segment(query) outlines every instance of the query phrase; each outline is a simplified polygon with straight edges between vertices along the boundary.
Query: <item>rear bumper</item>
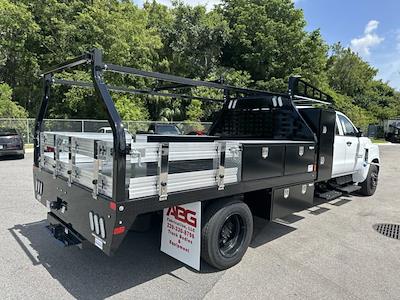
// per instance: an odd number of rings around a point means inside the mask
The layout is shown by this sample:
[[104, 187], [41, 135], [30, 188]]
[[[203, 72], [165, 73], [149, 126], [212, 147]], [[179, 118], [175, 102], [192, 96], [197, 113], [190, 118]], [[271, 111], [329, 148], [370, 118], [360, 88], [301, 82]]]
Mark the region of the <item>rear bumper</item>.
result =
[[24, 155], [25, 153], [24, 149], [4, 149], [0, 150], [0, 156], [4, 156], [17, 155]]
[[[38, 201], [49, 209], [48, 218], [48, 228], [53, 236], [67, 246], [72, 245], [82, 246], [89, 243], [95, 245], [108, 255], [112, 255], [118, 248], [126, 234], [127, 230], [117, 235], [113, 233], [115, 227], [121, 226], [119, 222], [123, 219], [123, 224], [128, 230], [131, 223], [119, 216], [123, 213], [110, 206], [111, 199], [101, 196], [94, 200], [91, 191], [84, 187], [73, 183], [70, 187], [66, 179], [58, 177], [54, 178], [51, 174], [34, 166], [33, 171], [35, 197]], [[103, 220], [104, 224], [105, 238], [91, 226], [91, 215]], [[135, 216], [130, 215], [129, 218], [133, 222]]]

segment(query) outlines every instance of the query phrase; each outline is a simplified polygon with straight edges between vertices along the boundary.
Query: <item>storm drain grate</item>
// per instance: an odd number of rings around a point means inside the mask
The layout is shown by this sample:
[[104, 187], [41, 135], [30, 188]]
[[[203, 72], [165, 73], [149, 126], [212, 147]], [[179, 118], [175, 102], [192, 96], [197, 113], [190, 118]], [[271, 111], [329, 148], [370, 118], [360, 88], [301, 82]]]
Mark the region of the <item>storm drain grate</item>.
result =
[[398, 224], [388, 224], [383, 223], [379, 224], [375, 224], [373, 227], [377, 232], [387, 237], [388, 237], [400, 240], [400, 225]]

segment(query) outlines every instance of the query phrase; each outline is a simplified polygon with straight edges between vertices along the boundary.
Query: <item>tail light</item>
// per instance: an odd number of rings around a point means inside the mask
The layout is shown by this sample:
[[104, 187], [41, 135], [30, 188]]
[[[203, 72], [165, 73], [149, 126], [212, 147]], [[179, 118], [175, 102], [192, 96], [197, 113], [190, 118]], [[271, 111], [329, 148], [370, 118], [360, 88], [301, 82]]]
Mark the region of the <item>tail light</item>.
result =
[[46, 152], [55, 152], [55, 148], [50, 146], [46, 146], [45, 150], [43, 151]]
[[114, 228], [113, 233], [113, 235], [118, 235], [124, 233], [126, 228], [124, 227], [126, 226], [122, 226]]

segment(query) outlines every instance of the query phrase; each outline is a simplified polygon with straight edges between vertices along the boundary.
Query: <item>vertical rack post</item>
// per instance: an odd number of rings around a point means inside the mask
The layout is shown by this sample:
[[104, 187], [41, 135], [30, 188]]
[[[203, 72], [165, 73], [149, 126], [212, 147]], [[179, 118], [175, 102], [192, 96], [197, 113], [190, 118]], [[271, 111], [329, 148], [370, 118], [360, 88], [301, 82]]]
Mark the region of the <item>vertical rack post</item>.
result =
[[40, 133], [42, 129], [43, 125], [43, 120], [47, 110], [50, 97], [50, 93], [51, 85], [53, 78], [52, 74], [50, 73], [49, 73], [44, 76], [44, 93], [40, 108], [37, 116], [35, 120], [34, 137], [34, 165], [39, 168], [39, 158], [41, 154], [40, 151]]
[[129, 189], [126, 184], [126, 156], [128, 153], [126, 142], [126, 137], [124, 127], [120, 116], [115, 106], [108, 89], [103, 79], [103, 70], [107, 69], [107, 66], [103, 63], [101, 50], [95, 49], [91, 52], [92, 72], [92, 77], [96, 93], [102, 101], [108, 117], [108, 120], [113, 132], [113, 161], [112, 174], [113, 178], [112, 185], [112, 197], [114, 201], [119, 202], [125, 201], [129, 196]]

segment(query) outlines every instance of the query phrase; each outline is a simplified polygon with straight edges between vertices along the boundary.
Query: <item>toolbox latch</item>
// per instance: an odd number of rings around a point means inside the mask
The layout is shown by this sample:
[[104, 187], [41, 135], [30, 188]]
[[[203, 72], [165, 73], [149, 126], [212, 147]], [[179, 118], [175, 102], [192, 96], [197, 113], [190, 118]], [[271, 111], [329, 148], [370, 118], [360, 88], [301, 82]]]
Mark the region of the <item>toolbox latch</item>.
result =
[[262, 157], [263, 159], [267, 159], [269, 155], [269, 147], [262, 147]]
[[168, 195], [168, 183], [169, 161], [169, 144], [167, 143], [161, 143], [159, 148], [158, 171], [158, 181], [159, 201], [164, 201], [167, 199]]
[[225, 173], [225, 166], [226, 146], [226, 142], [221, 142], [218, 144], [218, 148], [217, 150], [219, 155], [218, 166], [217, 174], [216, 179], [218, 187], [218, 190], [223, 190], [225, 187], [224, 181]]

